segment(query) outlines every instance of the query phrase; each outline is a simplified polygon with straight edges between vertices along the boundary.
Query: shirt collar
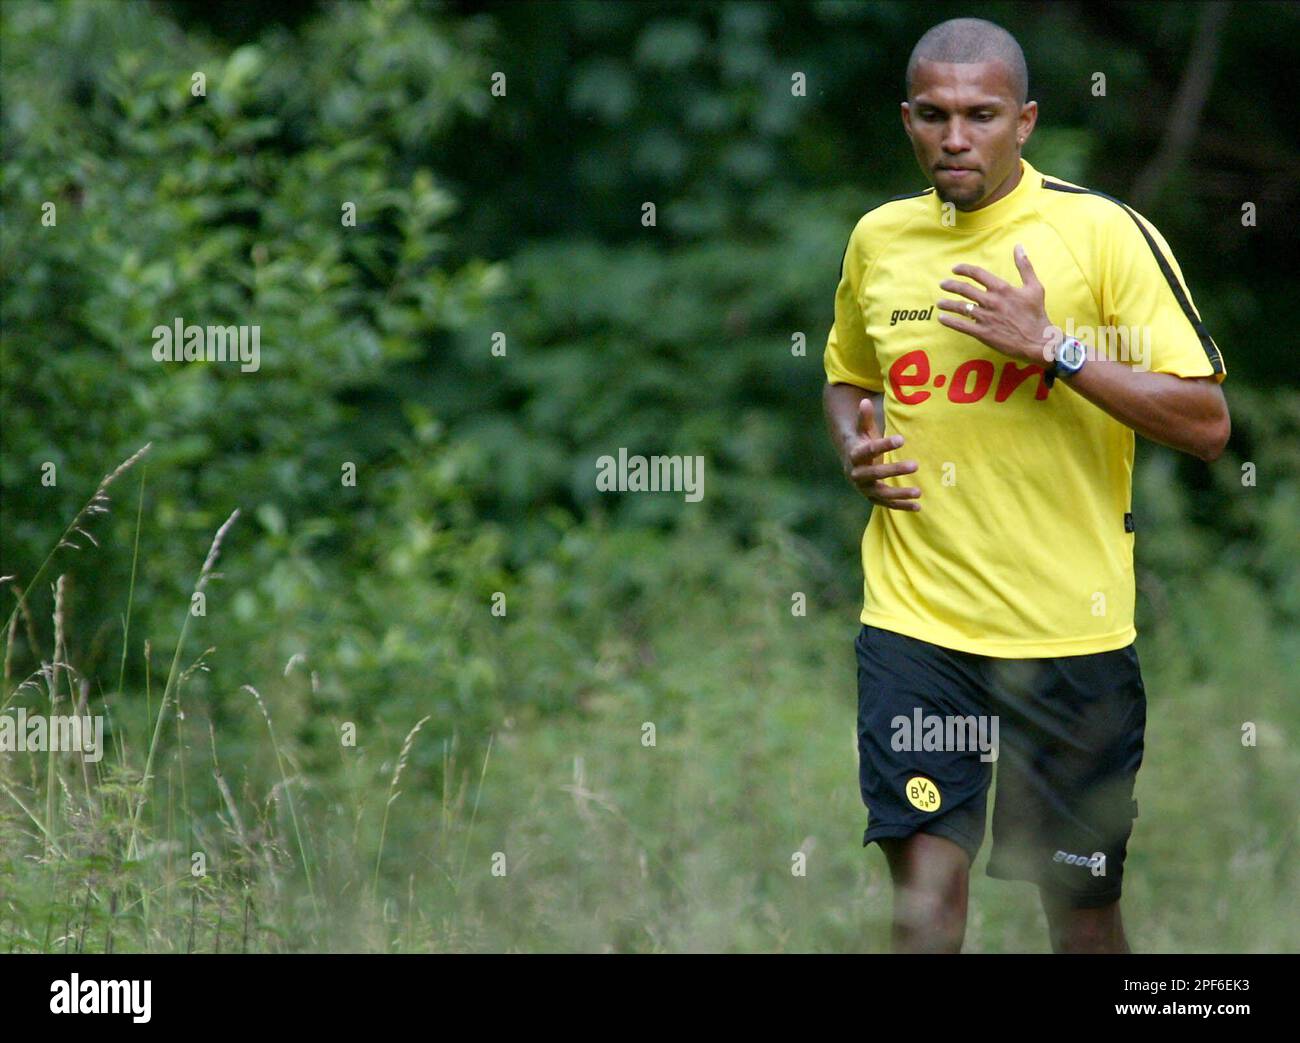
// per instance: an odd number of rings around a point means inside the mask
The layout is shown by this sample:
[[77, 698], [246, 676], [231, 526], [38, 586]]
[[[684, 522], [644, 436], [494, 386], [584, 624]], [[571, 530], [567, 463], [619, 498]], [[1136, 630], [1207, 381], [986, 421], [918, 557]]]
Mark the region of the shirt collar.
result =
[[1003, 225], [1033, 209], [1041, 190], [1042, 175], [1026, 160], [1021, 158], [1022, 171], [1020, 180], [1010, 193], [993, 203], [972, 211], [965, 211], [952, 207], [945, 222], [944, 204], [936, 192], [931, 194], [931, 202], [937, 220], [943, 227], [960, 231], [972, 231]]

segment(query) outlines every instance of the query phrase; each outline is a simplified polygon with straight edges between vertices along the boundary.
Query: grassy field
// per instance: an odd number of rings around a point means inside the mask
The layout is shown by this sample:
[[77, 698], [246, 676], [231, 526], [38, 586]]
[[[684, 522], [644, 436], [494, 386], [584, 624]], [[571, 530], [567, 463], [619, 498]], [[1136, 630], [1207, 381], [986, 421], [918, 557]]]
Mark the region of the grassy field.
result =
[[[884, 951], [888, 940], [889, 888], [881, 851], [859, 846], [865, 815], [857, 789], [855, 659], [857, 577], [847, 544], [842, 563], [774, 528], [743, 551], [703, 527], [666, 534], [606, 528], [597, 520], [573, 527], [552, 553], [519, 573], [506, 618], [478, 613], [479, 641], [496, 651], [487, 668], [511, 707], [494, 729], [462, 731], [455, 720], [433, 720], [438, 693], [404, 692], [399, 705], [431, 712], [365, 728], [354, 747], [340, 740], [344, 716], [312, 701], [328, 682], [301, 659], [213, 688], [199, 639], [155, 641], [148, 660], [164, 666], [142, 689], [119, 692], [44, 648], [45, 672], [23, 685], [6, 670], [6, 709], [64, 713], [85, 700], [109, 716], [109, 748], [96, 766], [74, 754], [0, 755], [0, 951]], [[1145, 578], [1139, 644], [1150, 702], [1147, 749], [1126, 876], [1126, 923], [1137, 951], [1298, 951], [1300, 923], [1289, 902], [1297, 890], [1295, 708], [1286, 643], [1269, 632], [1270, 614], [1249, 584], [1213, 567], [1197, 581]], [[1048, 952], [1043, 920], [1032, 887], [985, 878], [987, 841], [973, 876], [968, 952]], [[1215, 606], [1207, 630], [1233, 636], [1197, 654], [1199, 604]], [[14, 620], [9, 652], [36, 627]], [[84, 548], [68, 569], [93, 567], [94, 548]], [[1245, 720], [1256, 724], [1257, 745], [1241, 744]], [[806, 615], [791, 612], [795, 593], [806, 595]]]

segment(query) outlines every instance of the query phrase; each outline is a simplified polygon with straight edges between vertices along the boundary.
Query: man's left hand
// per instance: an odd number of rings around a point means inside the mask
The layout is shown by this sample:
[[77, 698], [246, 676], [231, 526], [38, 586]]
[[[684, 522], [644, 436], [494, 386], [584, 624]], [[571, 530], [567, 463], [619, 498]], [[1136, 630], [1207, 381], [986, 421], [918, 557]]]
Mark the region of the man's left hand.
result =
[[[1061, 338], [1061, 331], [1050, 322], [1045, 310], [1045, 294], [1023, 247], [1017, 244], [1013, 255], [1024, 285], [1014, 287], [981, 267], [959, 263], [951, 271], [976, 281], [981, 286], [955, 279], [946, 279], [939, 284], [942, 289], [965, 296], [967, 301], [948, 299], [938, 301], [939, 310], [953, 314], [939, 315], [939, 321], [945, 326], [973, 337], [988, 346], [1014, 359], [1047, 367], [1054, 357], [1054, 350]], [[977, 306], [968, 315], [968, 300]]]

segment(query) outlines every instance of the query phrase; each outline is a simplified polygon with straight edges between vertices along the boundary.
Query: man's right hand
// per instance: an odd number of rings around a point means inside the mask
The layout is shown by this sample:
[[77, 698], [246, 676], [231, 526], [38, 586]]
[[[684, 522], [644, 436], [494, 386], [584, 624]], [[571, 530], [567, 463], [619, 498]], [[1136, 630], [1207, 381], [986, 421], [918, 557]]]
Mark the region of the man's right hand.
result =
[[865, 396], [859, 404], [857, 434], [845, 447], [844, 471], [851, 483], [872, 503], [889, 509], [918, 511], [922, 508], [917, 499], [922, 494], [918, 487], [897, 487], [885, 484], [881, 480], [888, 477], [916, 472], [918, 466], [915, 461], [901, 461], [890, 463], [877, 462], [881, 455], [901, 446], [905, 440], [900, 436], [882, 437], [876, 422], [874, 406], [870, 396]]

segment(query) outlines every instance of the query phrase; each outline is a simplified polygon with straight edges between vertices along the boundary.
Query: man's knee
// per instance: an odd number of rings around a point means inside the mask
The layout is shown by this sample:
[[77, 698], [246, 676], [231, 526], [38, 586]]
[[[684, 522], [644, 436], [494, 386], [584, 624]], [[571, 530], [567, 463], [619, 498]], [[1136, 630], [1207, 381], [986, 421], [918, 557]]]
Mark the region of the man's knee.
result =
[[895, 889], [895, 943], [898, 948], [910, 951], [960, 951], [966, 924], [970, 861], [964, 849], [946, 838], [920, 833], [907, 838], [882, 841], [888, 859]]
[[1062, 900], [1043, 893], [1043, 907], [1048, 919], [1049, 932], [1054, 952], [1065, 954], [1092, 953], [1126, 953], [1130, 951], [1124, 932], [1118, 899], [1107, 906], [1096, 908], [1071, 908]]
[[896, 889], [896, 919], [900, 925], [911, 931], [934, 936], [941, 944], [956, 939], [958, 945], [964, 936], [966, 921], [966, 891], [954, 880], [949, 886], [901, 886]]

